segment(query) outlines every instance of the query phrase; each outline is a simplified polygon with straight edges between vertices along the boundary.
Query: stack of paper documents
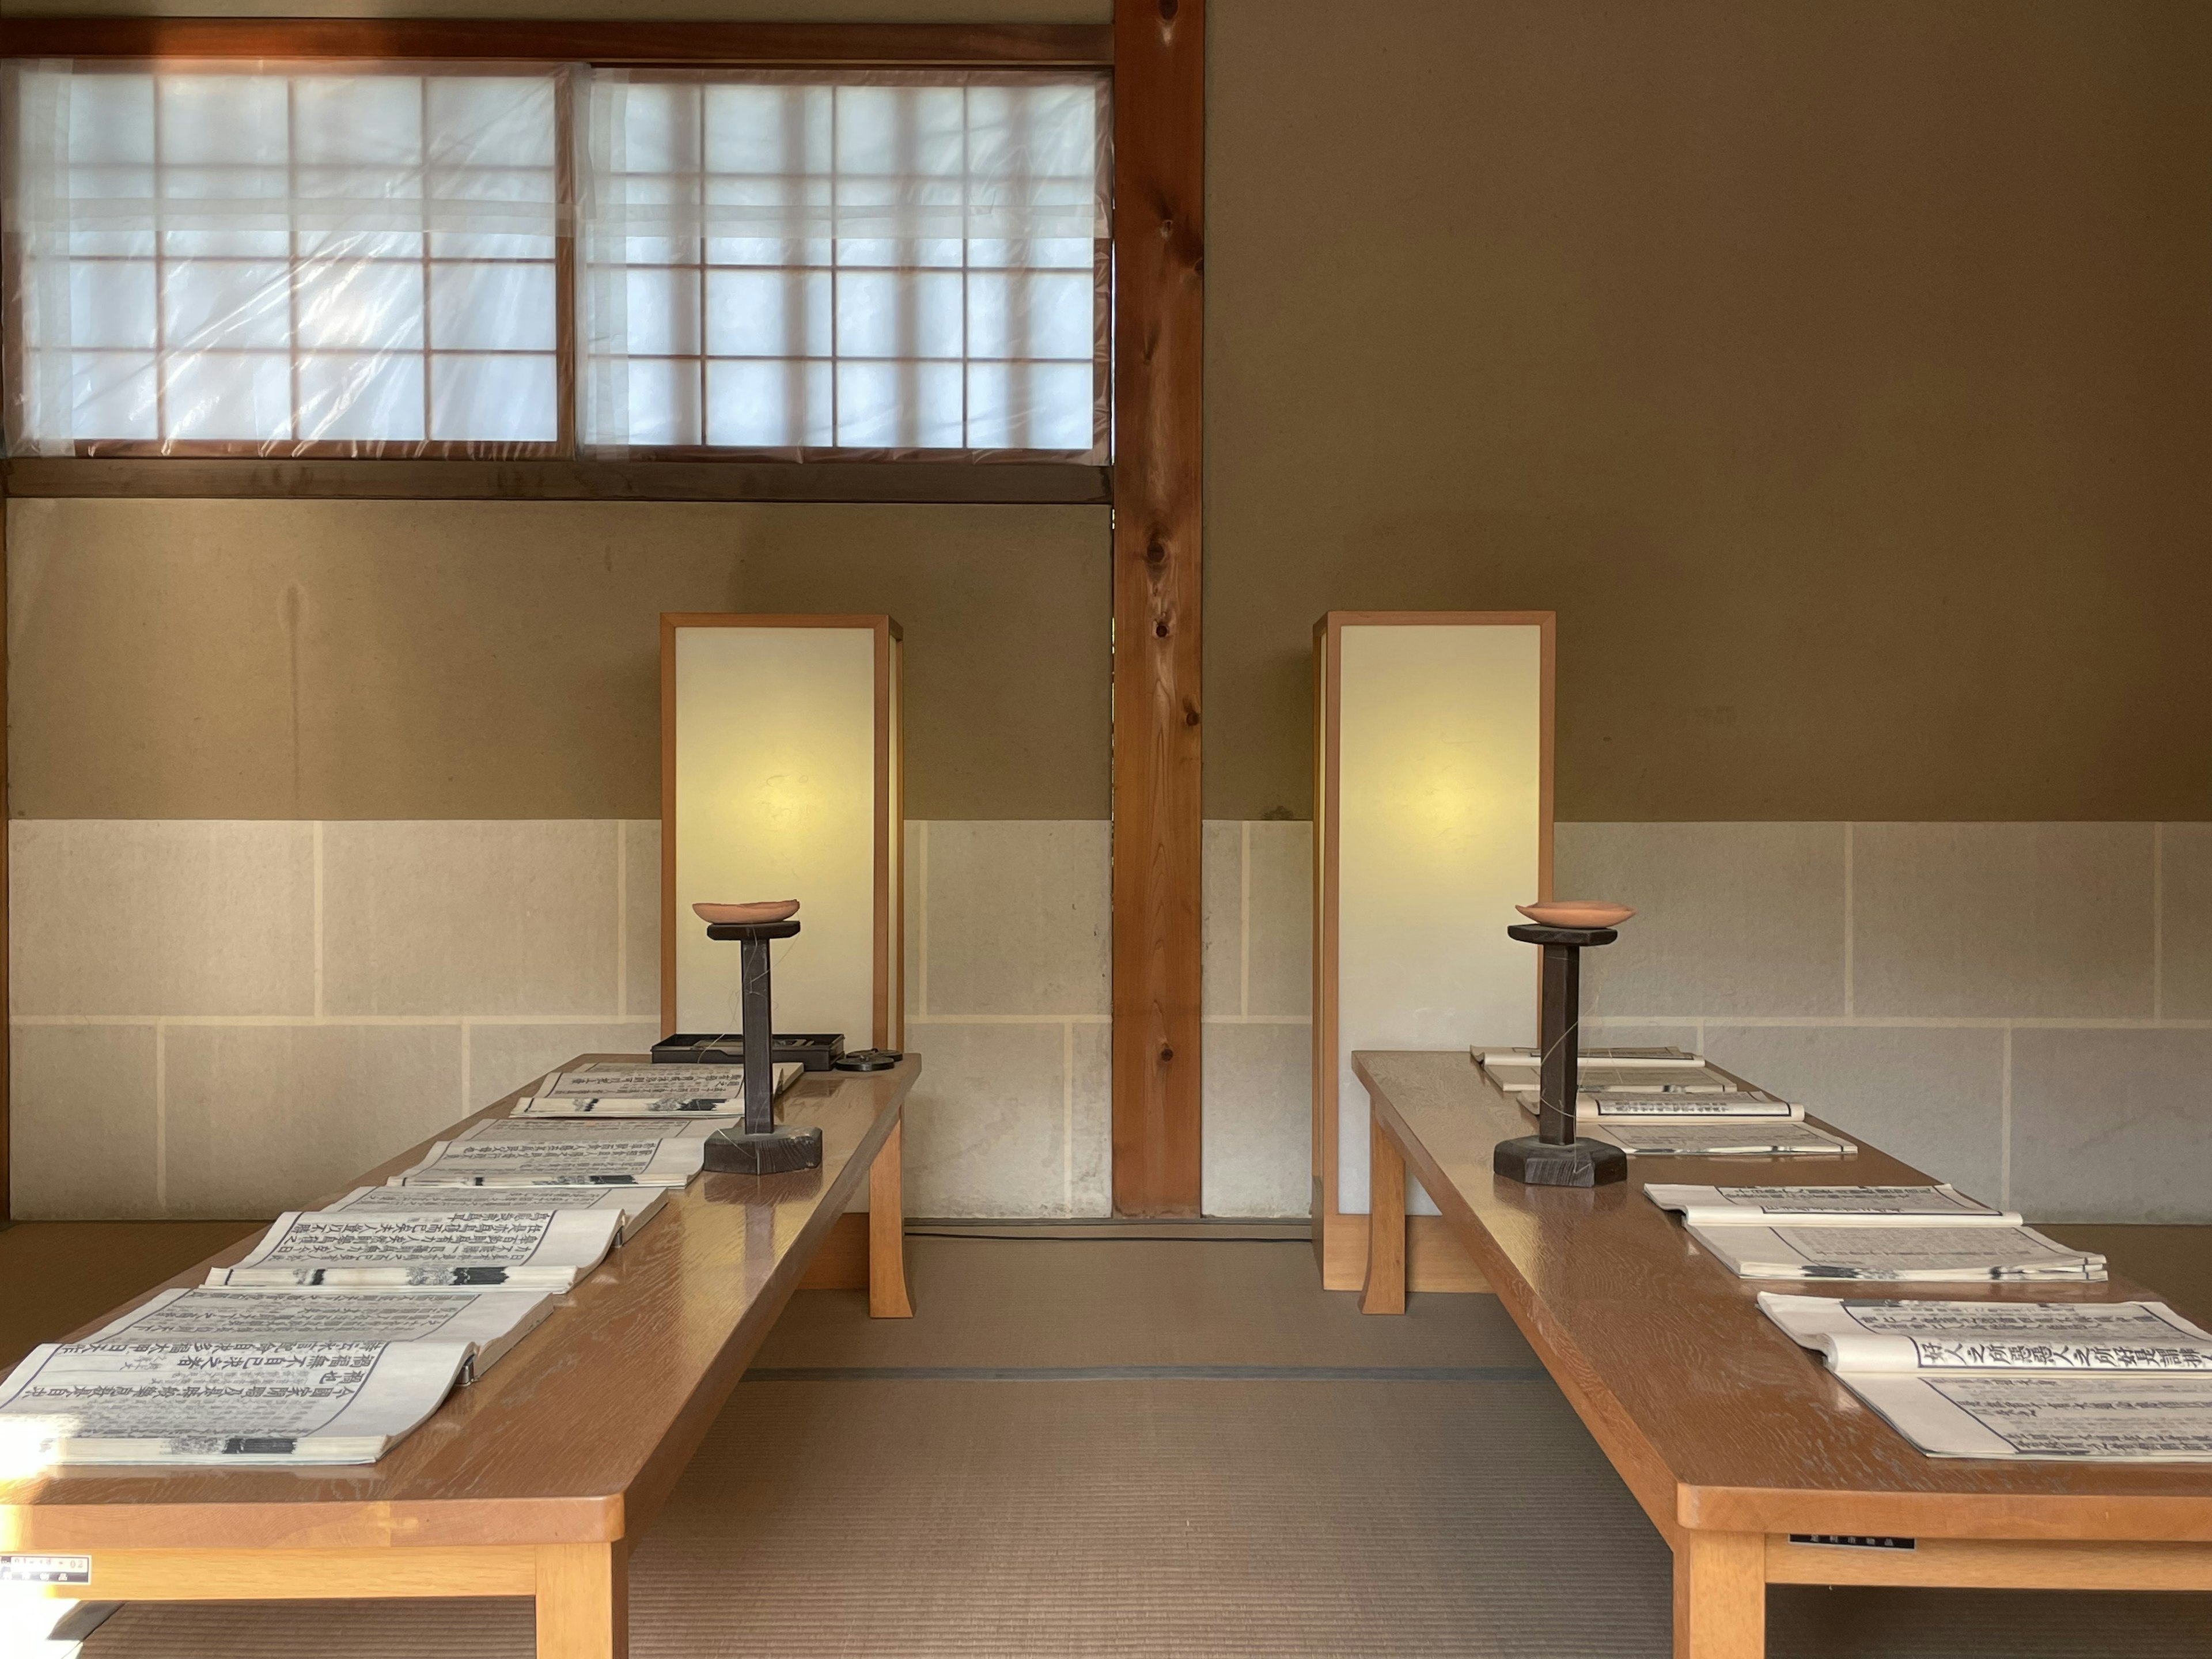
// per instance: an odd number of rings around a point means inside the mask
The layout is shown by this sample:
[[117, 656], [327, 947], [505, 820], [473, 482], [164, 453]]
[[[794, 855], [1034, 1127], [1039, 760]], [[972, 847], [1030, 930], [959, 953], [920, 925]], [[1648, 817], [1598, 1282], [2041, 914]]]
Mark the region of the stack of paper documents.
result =
[[2018, 1213], [1996, 1211], [1946, 1187], [1710, 1187], [1656, 1185], [1645, 1190], [1653, 1203], [1684, 1212], [1690, 1237], [1739, 1276], [1748, 1279], [1847, 1279], [1894, 1281], [2094, 1281], [2106, 1278], [2105, 1259], [2096, 1254], [2074, 1251], [2022, 1224]]
[[611, 1246], [622, 1218], [619, 1210], [580, 1209], [560, 1211], [475, 1212], [456, 1210], [395, 1213], [289, 1212], [280, 1217], [238, 1265], [210, 1270], [210, 1286], [268, 1287], [409, 1288], [447, 1285], [566, 1291], [599, 1262]]
[[544, 1187], [504, 1188], [469, 1186], [449, 1188], [416, 1185], [359, 1188], [321, 1208], [320, 1213], [348, 1212], [356, 1214], [432, 1213], [463, 1210], [481, 1212], [542, 1212], [568, 1209], [596, 1209], [613, 1212], [621, 1217], [615, 1243], [626, 1243], [660, 1212], [667, 1198], [669, 1188], [627, 1187], [609, 1188]]
[[86, 1339], [80, 1346], [125, 1342], [181, 1341], [378, 1344], [406, 1341], [464, 1342], [471, 1351], [463, 1381], [471, 1382], [505, 1354], [553, 1310], [550, 1296], [530, 1291], [300, 1291], [196, 1287], [165, 1291]]
[[459, 1341], [233, 1343], [192, 1340], [44, 1345], [33, 1350], [0, 1385], [0, 1461], [12, 1470], [71, 1463], [351, 1464], [372, 1462], [436, 1410], [471, 1357], [469, 1344]]
[[1709, 1186], [1651, 1183], [1643, 1188], [1645, 1197], [1660, 1207], [1680, 1212], [1686, 1224], [1894, 1224], [1900, 1219], [2017, 1226], [2022, 1220], [2018, 1212], [1996, 1211], [1945, 1184], [1911, 1186]]
[[[593, 1062], [550, 1075], [514, 1111], [517, 1117], [647, 1117], [687, 1115], [727, 1118], [743, 1115], [744, 1067], [729, 1066], [635, 1065], [616, 1062]], [[796, 1062], [778, 1062], [774, 1068], [773, 1092], [779, 1096], [801, 1076], [803, 1067]]]
[[1578, 1122], [1578, 1133], [1587, 1138], [1622, 1146], [1631, 1156], [1823, 1155], [1838, 1156], [1856, 1153], [1856, 1144], [1797, 1119], [1731, 1119], [1716, 1122], [1691, 1121], [1656, 1124], [1613, 1121], [1600, 1124]]
[[550, 1186], [682, 1188], [703, 1168], [706, 1137], [718, 1127], [714, 1120], [673, 1121], [554, 1117], [483, 1119], [453, 1139], [435, 1143], [422, 1161], [392, 1178], [388, 1185], [515, 1188]]
[[1702, 1248], [1741, 1278], [1755, 1279], [1843, 1279], [1902, 1282], [1991, 1281], [1995, 1282], [2100, 1281], [2106, 1277], [2105, 1259], [2098, 1254], [2073, 1251], [2027, 1226], [1829, 1224], [1770, 1226], [1737, 1224], [1692, 1226], [1687, 1231]]
[[2064, 1304], [1942, 1301], [1863, 1301], [1767, 1294], [1759, 1297], [1762, 1310], [1799, 1344], [1820, 1352], [1841, 1381], [1923, 1452], [1934, 1456], [2116, 1462], [2212, 1461], [2212, 1337], [2160, 1303]]

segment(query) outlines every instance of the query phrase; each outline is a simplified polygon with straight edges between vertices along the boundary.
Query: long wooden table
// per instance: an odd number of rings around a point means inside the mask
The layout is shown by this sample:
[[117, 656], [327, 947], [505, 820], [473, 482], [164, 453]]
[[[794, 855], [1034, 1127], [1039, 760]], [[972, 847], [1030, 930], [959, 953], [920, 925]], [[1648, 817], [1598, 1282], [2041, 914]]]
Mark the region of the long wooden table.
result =
[[[59, 1470], [0, 1483], [0, 1553], [88, 1556], [89, 1582], [53, 1585], [54, 1595], [105, 1601], [520, 1595], [535, 1597], [539, 1659], [618, 1659], [627, 1651], [627, 1551], [656, 1513], [864, 1176], [869, 1189], [869, 1293], [872, 1315], [906, 1316], [901, 1204], [902, 1109], [921, 1064], [914, 1057], [878, 1073], [806, 1073], [779, 1103], [785, 1121], [821, 1125], [825, 1155], [822, 1170], [773, 1176], [701, 1175], [472, 1387], [456, 1390], [434, 1415], [373, 1467]], [[252, 1245], [249, 1239], [149, 1291], [203, 1282], [208, 1267], [232, 1264]], [[421, 1158], [428, 1141], [361, 1178], [374, 1185]], [[476, 1115], [504, 1115], [519, 1093]], [[645, 1055], [585, 1055], [588, 1059], [643, 1062]]]
[[[1674, 1553], [1674, 1651], [1679, 1659], [1757, 1659], [1765, 1650], [1765, 1586], [1772, 1583], [2154, 1589], [2212, 1589], [2212, 1464], [2125, 1465], [1929, 1458], [1915, 1449], [1757, 1310], [1759, 1288], [1860, 1297], [1966, 1295], [2026, 1301], [2117, 1301], [2156, 1294], [2128, 1283], [1963, 1287], [1746, 1283], [1699, 1250], [1674, 1218], [1642, 1196], [1644, 1181], [1719, 1184], [1917, 1183], [1932, 1178], [1869, 1147], [1850, 1158], [1632, 1158], [1626, 1182], [1593, 1190], [1526, 1188], [1492, 1173], [1496, 1141], [1530, 1132], [1530, 1120], [1463, 1053], [1359, 1052], [1352, 1062], [1373, 1103], [1371, 1243], [1364, 1310], [1403, 1311], [1404, 1176], [1409, 1165]], [[1792, 1541], [1814, 1536], [1911, 1539], [1910, 1549]]]

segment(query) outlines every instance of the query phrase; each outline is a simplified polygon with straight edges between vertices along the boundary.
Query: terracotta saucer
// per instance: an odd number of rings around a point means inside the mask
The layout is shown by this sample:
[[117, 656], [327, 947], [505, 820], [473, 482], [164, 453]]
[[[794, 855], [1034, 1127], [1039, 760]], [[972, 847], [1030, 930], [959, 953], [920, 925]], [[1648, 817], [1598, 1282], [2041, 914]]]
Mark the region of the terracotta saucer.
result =
[[1632, 908], [1612, 902], [1585, 900], [1558, 900], [1515, 907], [1520, 913], [1541, 926], [1576, 928], [1601, 928], [1615, 927], [1637, 914]]
[[781, 921], [796, 914], [801, 907], [799, 900], [778, 900], [732, 903], [696, 902], [692, 908], [698, 917], [711, 924], [744, 924]]

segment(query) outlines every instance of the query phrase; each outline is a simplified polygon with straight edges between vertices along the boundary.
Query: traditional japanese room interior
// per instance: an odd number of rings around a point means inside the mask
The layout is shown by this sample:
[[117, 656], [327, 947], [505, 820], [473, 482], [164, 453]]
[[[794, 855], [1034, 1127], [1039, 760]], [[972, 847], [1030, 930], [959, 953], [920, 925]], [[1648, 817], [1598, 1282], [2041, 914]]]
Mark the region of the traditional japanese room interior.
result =
[[2212, 1651], [2212, 7], [2168, 0], [0, 0], [0, 405], [4, 405], [6, 1063], [0, 1081], [0, 1659], [695, 1659], [695, 1656], [1493, 1656], [1507, 1659], [2174, 1659]]

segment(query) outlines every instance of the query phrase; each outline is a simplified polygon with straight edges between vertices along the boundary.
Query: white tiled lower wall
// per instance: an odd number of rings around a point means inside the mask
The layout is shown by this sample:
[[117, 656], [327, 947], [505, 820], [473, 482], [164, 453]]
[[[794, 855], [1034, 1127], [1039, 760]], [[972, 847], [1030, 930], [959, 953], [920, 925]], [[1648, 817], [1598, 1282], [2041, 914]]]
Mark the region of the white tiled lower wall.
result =
[[[18, 821], [10, 827], [15, 1212], [20, 1217], [259, 1215], [312, 1195], [579, 1050], [641, 1048], [658, 1032], [658, 825], [651, 822], [348, 823]], [[1689, 1042], [1933, 1171], [2048, 1219], [2212, 1222], [2212, 824], [1581, 823], [1559, 826], [1557, 889], [1638, 906], [1620, 943], [1585, 959], [1593, 1035]], [[1108, 836], [1103, 822], [936, 822], [908, 826], [908, 1044], [927, 1061], [908, 1119], [909, 1212], [969, 1216], [1104, 1215], [1109, 1207]], [[1302, 1214], [1309, 1185], [1310, 828], [1302, 822], [1212, 822], [1206, 825], [1205, 1208], [1221, 1216]]]
[[2212, 1223], [2212, 823], [1564, 823], [1558, 827], [1556, 890], [1637, 905], [1617, 944], [1585, 955], [1585, 1007], [1605, 1039], [1685, 1042], [1937, 1175], [2044, 1220]]
[[[642, 1050], [659, 1035], [659, 827], [654, 821], [341, 822], [24, 820], [9, 826], [14, 1209], [19, 1218], [259, 1216], [311, 1198], [580, 1050]], [[906, 1198], [910, 1213], [963, 1216], [1099, 1215], [1109, 1212], [1107, 827], [1103, 822], [915, 823], [908, 828], [908, 1045], [927, 1060], [908, 1116]]]

